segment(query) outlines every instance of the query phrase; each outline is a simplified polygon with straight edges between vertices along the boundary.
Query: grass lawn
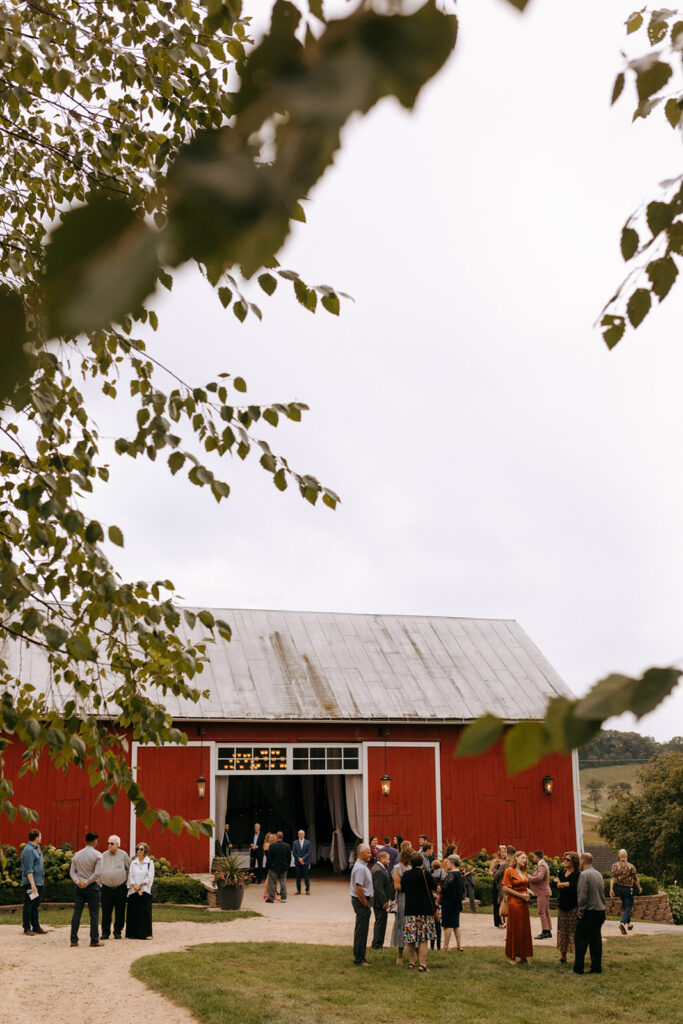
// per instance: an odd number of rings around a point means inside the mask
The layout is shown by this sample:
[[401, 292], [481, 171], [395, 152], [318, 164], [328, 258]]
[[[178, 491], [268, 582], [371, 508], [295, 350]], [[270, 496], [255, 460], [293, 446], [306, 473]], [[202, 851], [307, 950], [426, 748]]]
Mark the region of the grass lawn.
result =
[[185, 952], [143, 957], [132, 965], [132, 974], [179, 1005], [186, 1006], [201, 1024], [273, 1024], [368, 1024], [488, 1024], [499, 1021], [512, 1024], [676, 1024], [681, 1020], [680, 994], [683, 983], [683, 936], [652, 936], [611, 943], [605, 948], [603, 975], [578, 977], [558, 964], [556, 949], [539, 949], [530, 967], [508, 967], [501, 950], [474, 947], [463, 952], [429, 953], [429, 975], [396, 967], [393, 949], [378, 954], [368, 950], [373, 965], [367, 969], [353, 966], [351, 949], [266, 943], [208, 944], [194, 947]]
[[[230, 921], [239, 918], [262, 916], [252, 911], [209, 911], [203, 908], [195, 907], [182, 907], [158, 905], [153, 905], [153, 923], [161, 923], [183, 921], [188, 921], [206, 923], [213, 923]], [[57, 927], [70, 925], [72, 911], [68, 909], [64, 910], [47, 910], [38, 912], [41, 925], [48, 927]], [[13, 925], [17, 927], [22, 927], [22, 912], [19, 910], [13, 913], [0, 913], [0, 925]], [[87, 926], [89, 919], [86, 906], [81, 919], [81, 926]]]

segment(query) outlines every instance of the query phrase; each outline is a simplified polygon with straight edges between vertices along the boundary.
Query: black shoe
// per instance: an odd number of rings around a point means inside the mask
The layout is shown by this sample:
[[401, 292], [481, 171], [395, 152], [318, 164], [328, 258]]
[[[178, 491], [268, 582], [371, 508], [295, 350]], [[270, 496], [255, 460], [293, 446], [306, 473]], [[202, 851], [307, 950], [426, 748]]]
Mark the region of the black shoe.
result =
[[116, 940], [120, 940], [122, 939], [122, 935], [120, 933], [118, 934], [115, 933], [114, 935], [114, 939]]
[[627, 925], [628, 931], [634, 930], [633, 929], [633, 925], [634, 924], [630, 923]]
[[587, 973], [590, 974], [601, 974], [602, 970], [601, 969], [597, 970], [591, 968]]
[[619, 929], [622, 934], [625, 935], [627, 934], [627, 930], [624, 924], [620, 922], [619, 925]]
[[104, 941], [108, 940], [110, 938], [110, 934], [104, 935], [105, 934], [101, 935], [101, 940]]
[[582, 969], [581, 971], [574, 969], [573, 968], [572, 973], [579, 976], [583, 976], [584, 975], [584, 971]]
[[543, 932], [533, 938], [537, 940], [545, 939], [547, 937], [545, 932]]
[[264, 902], [269, 903], [274, 903], [274, 900], [272, 899], [268, 899]]

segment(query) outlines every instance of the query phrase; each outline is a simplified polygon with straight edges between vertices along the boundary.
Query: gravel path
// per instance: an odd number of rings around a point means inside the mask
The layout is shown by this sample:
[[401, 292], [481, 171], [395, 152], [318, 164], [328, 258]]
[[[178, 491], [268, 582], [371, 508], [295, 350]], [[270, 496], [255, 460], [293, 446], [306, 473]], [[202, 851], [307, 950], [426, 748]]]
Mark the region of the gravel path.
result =
[[[153, 940], [145, 942], [109, 940], [102, 949], [88, 947], [87, 910], [81, 926], [79, 948], [70, 948], [68, 928], [52, 928], [46, 936], [25, 938], [20, 928], [0, 927], [0, 1019], [3, 1024], [21, 1024], [30, 1019], [47, 1019], [52, 1024], [87, 1024], [94, 1020], [120, 1019], [120, 1008], [125, 1006], [125, 1020], [139, 1019], [147, 1024], [196, 1024], [191, 1015], [145, 987], [130, 975], [130, 964], [141, 956], [172, 951], [207, 942], [252, 942], [271, 941], [348, 946], [351, 955], [353, 919], [348, 892], [348, 881], [327, 879], [313, 884], [311, 896], [295, 896], [293, 885], [287, 903], [264, 904], [259, 886], [253, 886], [246, 892], [243, 909], [258, 910], [264, 917], [211, 924], [188, 922], [155, 924]], [[491, 915], [462, 914], [463, 945], [504, 947], [505, 931], [493, 928]], [[633, 934], [682, 933], [676, 926], [636, 924]], [[608, 921], [602, 933], [607, 940], [629, 941], [619, 935], [617, 923]], [[391, 951], [375, 955], [370, 949], [369, 956], [392, 956]]]

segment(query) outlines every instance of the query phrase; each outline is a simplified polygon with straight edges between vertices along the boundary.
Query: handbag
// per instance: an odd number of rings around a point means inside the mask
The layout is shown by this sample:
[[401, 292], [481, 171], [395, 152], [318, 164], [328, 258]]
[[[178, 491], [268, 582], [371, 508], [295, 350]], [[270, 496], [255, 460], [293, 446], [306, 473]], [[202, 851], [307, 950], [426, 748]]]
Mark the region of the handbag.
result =
[[508, 895], [505, 893], [501, 900], [499, 907], [499, 915], [502, 917], [508, 917]]
[[423, 868], [422, 870], [423, 878], [426, 890], [428, 894], [433, 916], [436, 918], [438, 911], [438, 907], [435, 902], [432, 892], [427, 884], [426, 879], [426, 874]]

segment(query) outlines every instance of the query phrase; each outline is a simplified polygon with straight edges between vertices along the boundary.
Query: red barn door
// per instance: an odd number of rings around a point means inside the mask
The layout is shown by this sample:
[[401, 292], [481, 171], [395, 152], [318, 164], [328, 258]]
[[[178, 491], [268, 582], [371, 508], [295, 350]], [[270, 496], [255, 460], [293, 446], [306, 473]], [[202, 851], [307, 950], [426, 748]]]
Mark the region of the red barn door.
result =
[[368, 746], [369, 838], [376, 834], [379, 838], [399, 834], [416, 846], [420, 833], [427, 834], [436, 847], [437, 839], [437, 808], [435, 763], [436, 751], [435, 747], [386, 746], [386, 770], [391, 779], [391, 792], [386, 797], [381, 794], [380, 780], [385, 771], [385, 750], [383, 746]]
[[[210, 786], [202, 800], [197, 797], [196, 780], [200, 773], [200, 750], [199, 746], [175, 747], [141, 747], [137, 751], [138, 781], [150, 805], [167, 810], [172, 815], [180, 815], [186, 819], [202, 819], [211, 817]], [[157, 822], [148, 830], [138, 819], [136, 825], [136, 840], [149, 843], [151, 853], [157, 858], [166, 857], [172, 865], [178, 865], [188, 872], [205, 872], [209, 870], [210, 853], [208, 837], [202, 836], [197, 839], [184, 832], [176, 836], [167, 829], [163, 831]], [[208, 752], [205, 747], [203, 754], [204, 776], [210, 776]]]

